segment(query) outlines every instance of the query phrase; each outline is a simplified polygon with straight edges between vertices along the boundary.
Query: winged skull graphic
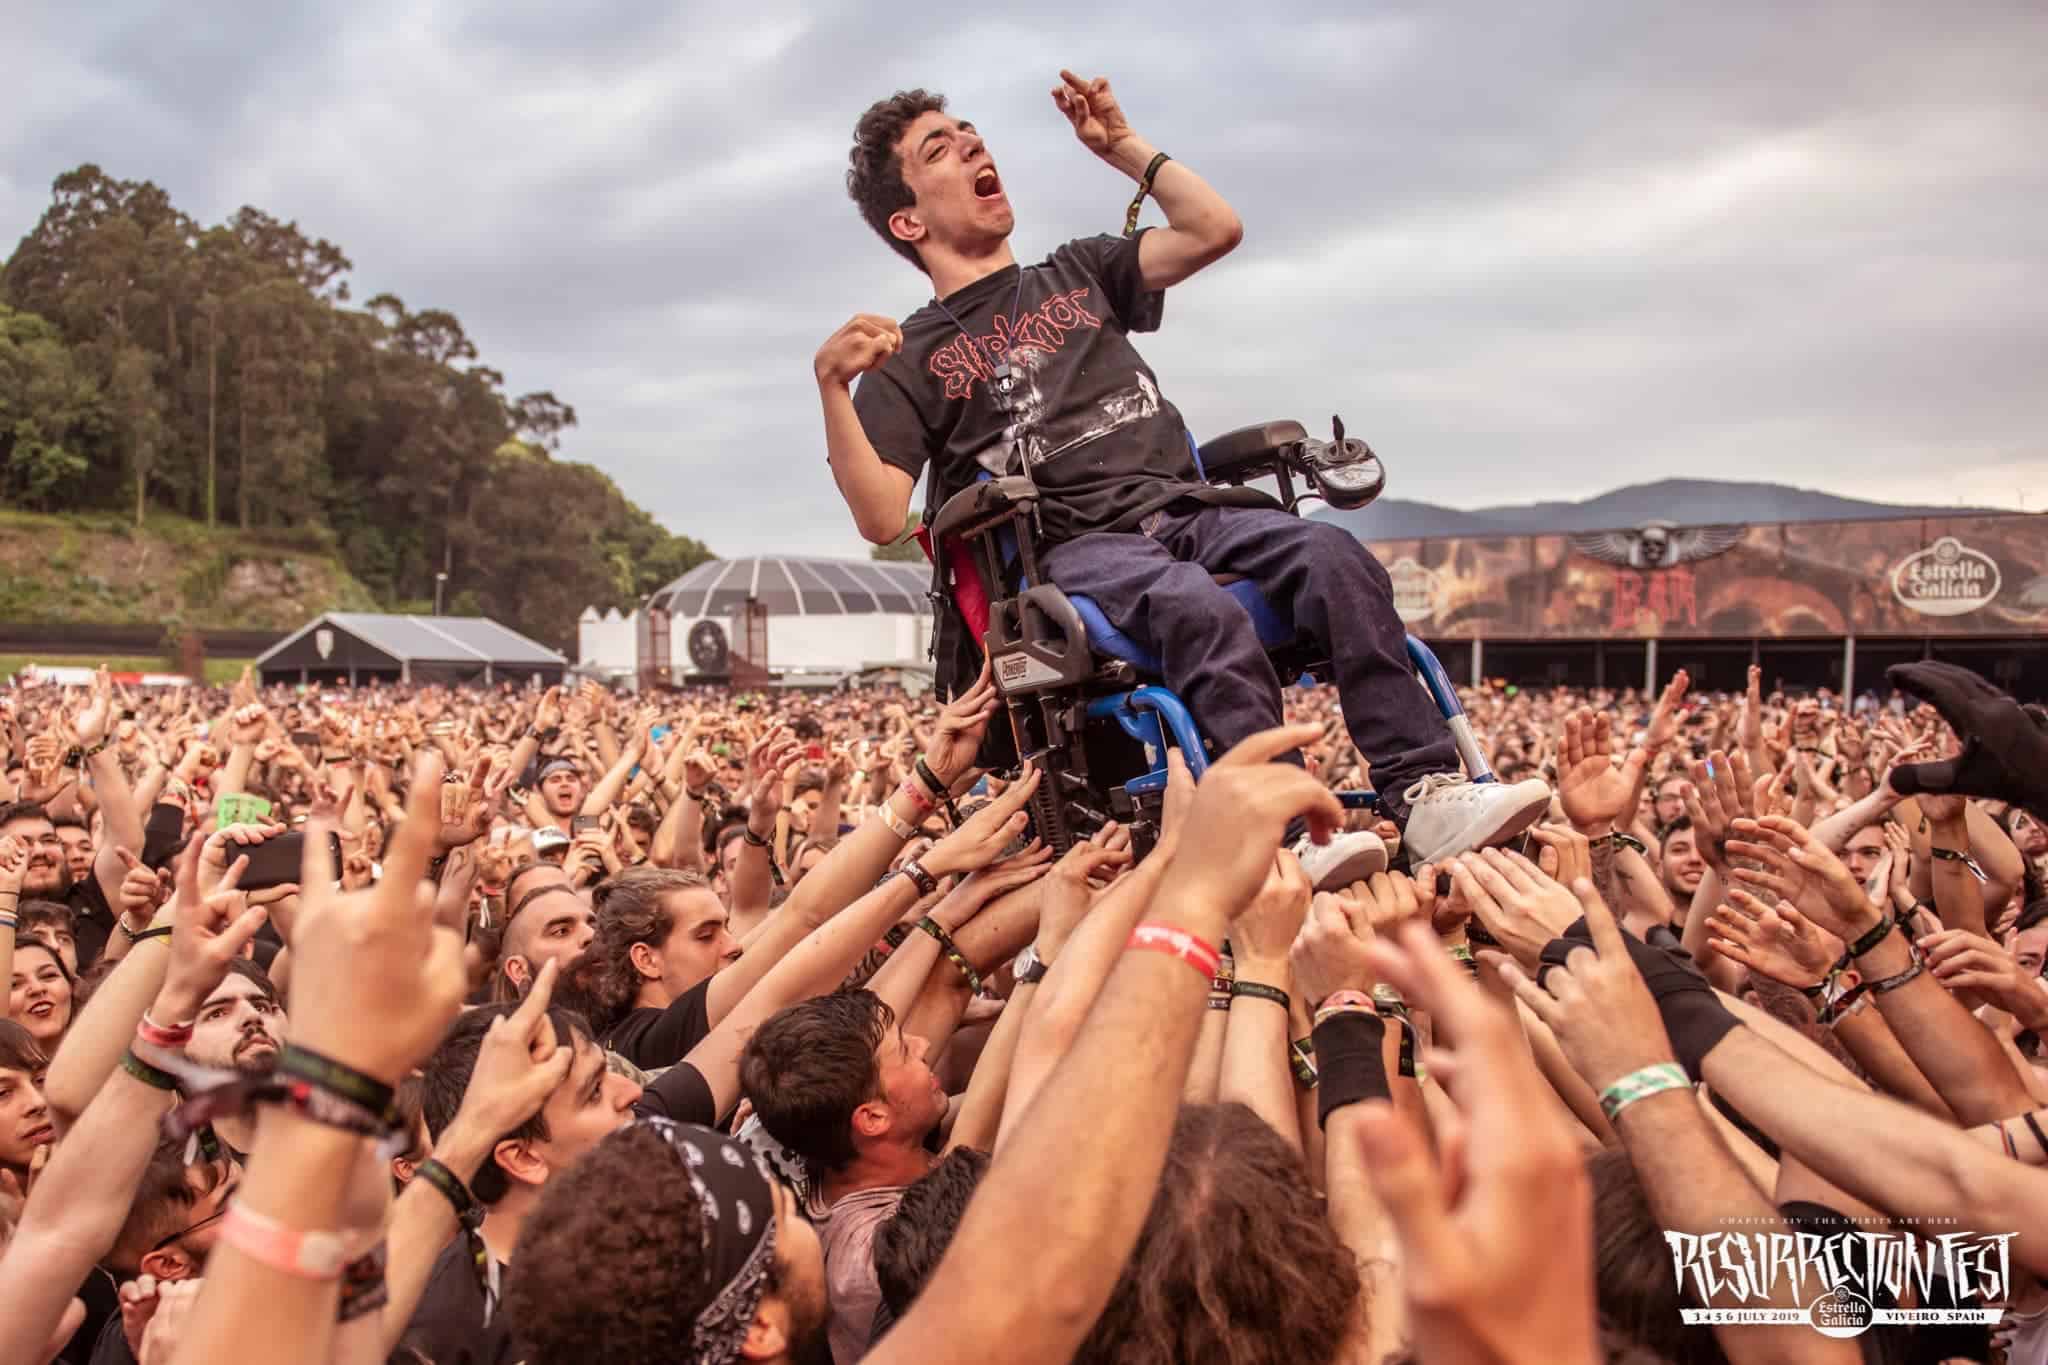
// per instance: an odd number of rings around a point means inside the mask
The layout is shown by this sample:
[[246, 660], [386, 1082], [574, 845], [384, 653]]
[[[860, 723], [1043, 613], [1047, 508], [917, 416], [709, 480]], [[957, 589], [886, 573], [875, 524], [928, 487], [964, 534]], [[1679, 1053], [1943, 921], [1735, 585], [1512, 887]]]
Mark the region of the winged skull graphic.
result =
[[1604, 562], [1639, 569], [1666, 568], [1719, 555], [1740, 543], [1747, 532], [1741, 525], [1682, 527], [1669, 521], [1650, 521], [1637, 528], [1573, 534], [1569, 537], [1577, 551]]

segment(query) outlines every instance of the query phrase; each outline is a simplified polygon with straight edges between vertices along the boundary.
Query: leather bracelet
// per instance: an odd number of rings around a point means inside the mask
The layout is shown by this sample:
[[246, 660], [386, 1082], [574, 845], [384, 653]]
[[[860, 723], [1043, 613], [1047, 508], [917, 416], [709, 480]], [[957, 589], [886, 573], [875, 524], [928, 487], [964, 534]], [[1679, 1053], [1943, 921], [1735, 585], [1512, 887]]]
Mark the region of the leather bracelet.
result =
[[1285, 990], [1256, 982], [1236, 980], [1232, 982], [1229, 991], [1231, 998], [1247, 997], [1276, 1004], [1284, 1011], [1291, 1010], [1291, 998]]
[[771, 846], [768, 837], [756, 835], [749, 825], [743, 827], [743, 838], [746, 843], [755, 847], [766, 849]]
[[1897, 925], [1896, 917], [1888, 911], [1879, 923], [1856, 940], [1847, 950], [1847, 956], [1852, 959], [1860, 957], [1879, 947]]
[[920, 754], [915, 764], [916, 775], [928, 788], [940, 807], [944, 809], [950, 825], [957, 829], [961, 823], [960, 814], [948, 788], [929, 767], [924, 757]]
[[1936, 846], [1930, 849], [1931, 857], [1936, 860], [1957, 862], [1963, 865], [1980, 884], [1988, 880], [1987, 875], [1981, 865], [1966, 851]]
[[932, 917], [926, 916], [918, 921], [916, 928], [930, 934], [938, 942], [942, 954], [961, 972], [967, 983], [971, 995], [979, 995], [982, 983], [978, 973], [957, 947], [949, 932]]
[[1140, 179], [1138, 190], [1128, 209], [1123, 234], [1126, 239], [1135, 235], [1138, 220], [1144, 199], [1151, 193], [1154, 179], [1161, 166], [1171, 159], [1165, 152], [1158, 152], [1150, 161]]
[[1916, 954], [1908, 968], [1892, 976], [1868, 984], [1868, 990], [1873, 995], [1883, 995], [1888, 994], [1910, 983], [1925, 972], [1925, 962]]
[[1647, 856], [1648, 849], [1644, 841], [1625, 831], [1616, 830], [1588, 841], [1590, 849], [1613, 845], [1632, 849], [1640, 855]]
[[929, 896], [935, 894], [939, 888], [938, 880], [924, 868], [919, 860], [913, 859], [906, 862], [899, 871], [915, 884], [921, 896]]
[[452, 1207], [461, 1226], [473, 1230], [482, 1225], [484, 1211], [464, 1182], [440, 1160], [430, 1157], [416, 1167], [416, 1178], [422, 1179], [444, 1196]]

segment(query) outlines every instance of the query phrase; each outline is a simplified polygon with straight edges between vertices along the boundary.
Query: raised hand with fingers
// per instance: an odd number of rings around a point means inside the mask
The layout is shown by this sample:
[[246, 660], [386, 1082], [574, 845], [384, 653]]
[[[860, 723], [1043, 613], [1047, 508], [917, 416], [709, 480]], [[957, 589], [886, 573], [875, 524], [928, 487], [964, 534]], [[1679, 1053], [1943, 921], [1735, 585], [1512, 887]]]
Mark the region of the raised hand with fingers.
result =
[[1714, 750], [1706, 760], [1694, 760], [1690, 766], [1692, 780], [1685, 790], [1685, 808], [1696, 832], [1696, 842], [1703, 859], [1719, 872], [1727, 867], [1726, 842], [1734, 819], [1753, 815], [1753, 794], [1747, 758], [1739, 751], [1733, 756]]
[[1365, 948], [1374, 938], [1370, 915], [1362, 898], [1347, 892], [1315, 893], [1289, 954], [1297, 992], [1312, 1011], [1339, 991], [1371, 992], [1376, 979]]
[[1690, 686], [1689, 672], [1681, 668], [1673, 676], [1659, 698], [1646, 733], [1645, 748], [1653, 754], [1669, 745], [1677, 738], [1680, 718], [1680, 710]]
[[1490, 848], [1460, 855], [1451, 865], [1453, 884], [1491, 935], [1519, 961], [1533, 965], [1545, 945], [1563, 934], [1583, 913], [1573, 893], [1520, 853]]
[[1884, 914], [1841, 860], [1817, 840], [1806, 827], [1786, 817], [1773, 815], [1760, 820], [1737, 819], [1727, 847], [1730, 857], [1740, 860], [1730, 871], [1736, 883], [1790, 903], [1805, 916], [1847, 943], [1853, 943], [1882, 921]]
[[269, 822], [261, 824], [246, 823], [226, 826], [207, 837], [201, 849], [197, 869], [201, 892], [210, 892], [225, 877], [230, 862], [241, 853], [286, 832], [281, 823]]
[[1930, 971], [1945, 987], [1965, 997], [1993, 1005], [2018, 1019], [2021, 1027], [2037, 1029], [2048, 1025], [2048, 989], [2044, 989], [2041, 978], [2023, 971], [2010, 953], [1987, 939], [1965, 929], [1944, 929], [1917, 939]]
[[1727, 899], [1709, 916], [1709, 945], [1725, 957], [1782, 984], [1804, 990], [1824, 983], [1840, 959], [1843, 948], [1842, 940], [1802, 916], [1788, 901], [1772, 905], [1739, 888], [1730, 888]]
[[1560, 755], [1557, 794], [1568, 819], [1581, 831], [1594, 837], [1606, 833], [1627, 813], [1630, 801], [1639, 786], [1650, 754], [1643, 748], [1634, 749], [1620, 766], [1613, 763], [1614, 738], [1608, 715], [1582, 708], [1566, 718], [1564, 743]]
[[1593, 1230], [1587, 1175], [1576, 1142], [1519, 1039], [1520, 1026], [1506, 1006], [1489, 998], [1449, 958], [1425, 926], [1411, 922], [1394, 939], [1377, 939], [1364, 950], [1375, 975], [1440, 1022], [1448, 1047], [1431, 1048], [1422, 1057], [1431, 1076], [1442, 1083], [1457, 1111], [1437, 1153], [1415, 1119], [1380, 1101], [1363, 1104], [1358, 1126], [1369, 1178], [1396, 1229], [1416, 1359], [1506, 1363], [1539, 1358], [1555, 1365], [1588, 1365], [1600, 1359], [1592, 1280]]
[[926, 764], [940, 781], [951, 785], [972, 767], [992, 718], [1001, 704], [993, 679], [992, 665], [986, 664], [974, 685], [956, 697], [941, 711], [933, 738], [924, 756]]
[[1244, 740], [1213, 764], [1197, 785], [1180, 834], [1175, 858], [1154, 901], [1186, 897], [1227, 918], [1247, 908], [1267, 877], [1289, 821], [1305, 817], [1315, 842], [1325, 842], [1343, 823], [1343, 810], [1335, 795], [1301, 768], [1272, 760], [1319, 737], [1320, 725], [1308, 724], [1267, 730]]
[[196, 839], [187, 844], [179, 859], [173, 912], [175, 929], [170, 938], [170, 956], [152, 1018], [168, 1028], [195, 1018], [201, 1004], [226, 975], [229, 962], [238, 955], [267, 918], [267, 907], [249, 904], [249, 894], [236, 889], [239, 878], [247, 866], [247, 856], [238, 856], [212, 887], [202, 886], [200, 844]]
[[[326, 853], [309, 828], [301, 907], [296, 922], [292, 1005], [293, 1041], [393, 1086], [439, 1042], [467, 990], [460, 935], [434, 925], [432, 888], [423, 884], [428, 863], [436, 852], [442, 768], [438, 755], [428, 753], [415, 765], [405, 817], [387, 839], [381, 880], [374, 888], [341, 894], [326, 883], [319, 866]], [[363, 1020], [378, 1020], [376, 1029], [363, 1028]]]
[[1094, 881], [1101, 875], [1131, 863], [1129, 848], [1115, 848], [1090, 840], [1077, 843], [1047, 873], [1036, 943], [1040, 960], [1050, 965], [1095, 902]]
[[1034, 768], [941, 840], [918, 862], [934, 877], [975, 871], [997, 861], [1014, 841], [1023, 835], [1029, 824], [1028, 801], [1038, 787], [1042, 774]]
[[1231, 948], [1240, 972], [1249, 971], [1253, 979], [1265, 981], [1275, 974], [1284, 975], [1290, 951], [1309, 909], [1312, 888], [1296, 856], [1283, 848], [1275, 853], [1269, 873], [1248, 907], [1236, 917], [1231, 932]]
[[1109, 156], [1119, 143], [1132, 136], [1132, 130], [1105, 77], [1085, 79], [1064, 68], [1060, 73], [1061, 83], [1050, 90], [1053, 101], [1070, 122], [1078, 139], [1091, 151], [1100, 156]]

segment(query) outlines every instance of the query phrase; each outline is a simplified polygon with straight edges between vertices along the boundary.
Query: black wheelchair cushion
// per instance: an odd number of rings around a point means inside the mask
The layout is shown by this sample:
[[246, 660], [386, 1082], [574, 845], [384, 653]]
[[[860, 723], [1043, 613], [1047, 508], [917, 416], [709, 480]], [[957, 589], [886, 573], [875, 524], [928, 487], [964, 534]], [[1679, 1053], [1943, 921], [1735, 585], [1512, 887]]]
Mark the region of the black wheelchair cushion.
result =
[[1278, 458], [1284, 448], [1307, 438], [1307, 432], [1297, 421], [1283, 420], [1237, 429], [1216, 437], [1198, 447], [1200, 461], [1205, 477], [1212, 480], [1236, 477], [1239, 470], [1271, 462]]

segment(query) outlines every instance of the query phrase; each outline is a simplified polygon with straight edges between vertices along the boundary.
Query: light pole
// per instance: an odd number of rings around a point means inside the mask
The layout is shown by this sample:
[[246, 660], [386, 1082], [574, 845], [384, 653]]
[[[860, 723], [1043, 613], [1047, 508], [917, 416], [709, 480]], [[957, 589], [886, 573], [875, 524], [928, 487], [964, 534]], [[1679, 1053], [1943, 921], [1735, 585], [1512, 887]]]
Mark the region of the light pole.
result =
[[446, 581], [448, 576], [446, 572], [436, 572], [436, 580], [434, 613], [437, 617], [443, 613], [443, 594]]

